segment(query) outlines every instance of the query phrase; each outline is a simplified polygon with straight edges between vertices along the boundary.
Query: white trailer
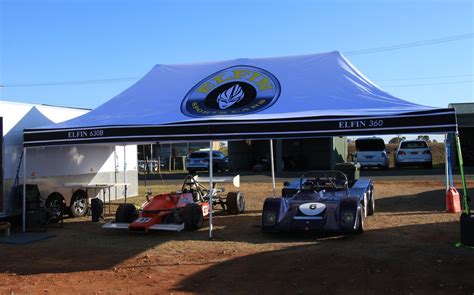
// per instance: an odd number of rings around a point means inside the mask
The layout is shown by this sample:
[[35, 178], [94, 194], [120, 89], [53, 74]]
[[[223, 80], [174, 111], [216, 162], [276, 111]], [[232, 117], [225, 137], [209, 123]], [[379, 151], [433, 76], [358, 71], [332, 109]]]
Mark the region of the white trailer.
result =
[[[76, 146], [56, 146], [36, 148], [28, 148], [25, 173], [27, 184], [37, 184], [44, 204], [49, 207], [54, 201], [63, 203], [65, 212], [73, 216], [81, 216], [86, 214], [89, 204], [89, 198], [105, 196], [107, 200], [114, 200], [138, 195], [137, 150], [136, 145], [117, 146], [113, 145], [78, 145]], [[90, 111], [86, 109], [71, 108], [0, 101], [0, 133], [2, 137], [0, 167], [0, 218], [21, 214], [21, 196], [15, 193], [14, 187], [16, 178], [21, 185], [23, 181], [23, 129], [43, 126], [61, 122], [80, 116]]]

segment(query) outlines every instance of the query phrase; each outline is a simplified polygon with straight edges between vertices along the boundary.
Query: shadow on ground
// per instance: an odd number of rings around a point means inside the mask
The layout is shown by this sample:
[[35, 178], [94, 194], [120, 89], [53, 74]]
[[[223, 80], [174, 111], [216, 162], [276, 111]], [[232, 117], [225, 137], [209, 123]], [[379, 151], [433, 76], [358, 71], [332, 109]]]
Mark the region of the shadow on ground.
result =
[[[388, 197], [377, 199], [376, 197], [376, 208], [377, 212], [392, 213], [403, 212], [400, 214], [406, 214], [406, 212], [418, 212], [421, 214], [425, 213], [425, 214], [445, 212], [446, 208], [445, 202], [446, 198], [446, 192], [443, 188], [438, 190], [428, 191], [413, 195], [408, 195]], [[468, 188], [467, 193], [468, 196], [474, 196], [474, 188]], [[464, 195], [462, 189], [459, 190], [460, 196]], [[470, 201], [471, 208], [474, 204]]]
[[[193, 275], [182, 280], [176, 287], [176, 291], [198, 293], [221, 293], [224, 289], [226, 293], [259, 294], [377, 294], [381, 293], [408, 294], [412, 293], [435, 294], [471, 294], [474, 290], [474, 282], [471, 277], [474, 263], [473, 249], [455, 248], [458, 224], [454, 222], [441, 223], [412, 225], [368, 231], [364, 235], [348, 236], [337, 239], [318, 239], [313, 244], [289, 247], [282, 250], [269, 251], [235, 258], [205, 268]], [[445, 236], [439, 237], [439, 228], [450, 229]]]

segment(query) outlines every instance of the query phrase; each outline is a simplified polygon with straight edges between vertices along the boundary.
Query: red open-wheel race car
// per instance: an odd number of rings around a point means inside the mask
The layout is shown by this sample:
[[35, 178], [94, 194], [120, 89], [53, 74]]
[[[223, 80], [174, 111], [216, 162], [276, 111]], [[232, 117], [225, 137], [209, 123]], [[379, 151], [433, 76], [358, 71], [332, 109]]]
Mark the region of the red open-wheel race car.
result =
[[138, 210], [134, 204], [125, 203], [120, 204], [116, 212], [115, 220], [103, 225], [103, 228], [110, 229], [129, 229], [130, 231], [145, 232], [149, 230], [157, 230], [180, 231], [184, 229], [191, 230], [196, 230], [202, 227], [204, 219], [210, 212], [210, 203], [212, 198], [213, 209], [219, 205], [224, 210], [232, 214], [239, 214], [244, 212], [245, 208], [244, 195], [240, 192], [230, 192], [225, 196], [220, 195], [225, 191], [223, 188], [216, 188], [216, 183], [229, 182], [233, 182], [234, 186], [239, 187], [239, 176], [233, 177], [221, 177], [213, 179], [212, 197], [210, 190], [201, 183], [209, 179], [188, 175], [185, 179], [180, 191], [168, 193], [160, 194], [153, 196], [150, 191], [146, 196], [147, 200]]

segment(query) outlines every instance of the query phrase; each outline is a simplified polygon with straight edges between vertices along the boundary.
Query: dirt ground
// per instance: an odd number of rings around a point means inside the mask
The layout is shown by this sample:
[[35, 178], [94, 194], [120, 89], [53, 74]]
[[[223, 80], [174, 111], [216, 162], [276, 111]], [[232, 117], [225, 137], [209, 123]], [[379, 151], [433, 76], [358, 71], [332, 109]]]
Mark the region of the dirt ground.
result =
[[[0, 294], [25, 293], [115, 293], [119, 294], [140, 293], [178, 294], [182, 293], [245, 294], [381, 294], [474, 294], [474, 249], [454, 247], [459, 238], [459, 215], [445, 213], [445, 195], [442, 182], [375, 182], [376, 214], [368, 219], [366, 232], [361, 235], [305, 235], [297, 234], [263, 235], [260, 231], [260, 213], [264, 198], [269, 195], [270, 184], [254, 183], [241, 185], [247, 201], [247, 213], [237, 216], [219, 213], [215, 220], [215, 241], [208, 241], [208, 227], [195, 232], [135, 234], [124, 232], [103, 230], [100, 223], [92, 223], [89, 218], [67, 219], [64, 228], [50, 228], [49, 232], [56, 234], [54, 238], [22, 246], [0, 244]], [[474, 196], [474, 182], [470, 182], [470, 195]]]

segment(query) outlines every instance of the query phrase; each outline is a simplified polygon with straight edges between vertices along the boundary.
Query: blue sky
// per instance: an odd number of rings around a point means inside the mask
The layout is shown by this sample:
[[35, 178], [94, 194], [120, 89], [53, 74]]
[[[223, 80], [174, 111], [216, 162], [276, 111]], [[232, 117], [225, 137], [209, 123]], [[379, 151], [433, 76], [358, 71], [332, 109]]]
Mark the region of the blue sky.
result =
[[[165, 64], [252, 57], [292, 55], [339, 50], [343, 52], [440, 38], [473, 32], [473, 0], [409, 1], [405, 0], [257, 1], [150, 1], [130, 0], [90, 1], [0, 0], [1, 37], [0, 68], [0, 99], [5, 100], [94, 108], [124, 90], [147, 72], [155, 64]], [[474, 38], [468, 38], [458, 41], [348, 57], [368, 78], [396, 96], [422, 104], [444, 107], [451, 102], [473, 102], [473, 64]], [[26, 84], [109, 79], [127, 78], [107, 83], [84, 83], [80, 85], [20, 86]]]

